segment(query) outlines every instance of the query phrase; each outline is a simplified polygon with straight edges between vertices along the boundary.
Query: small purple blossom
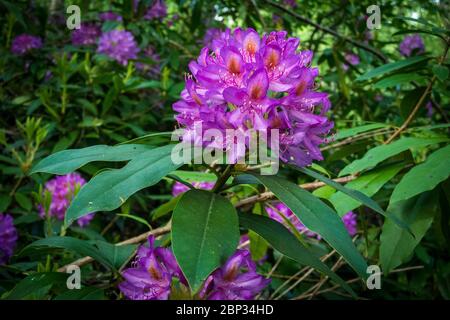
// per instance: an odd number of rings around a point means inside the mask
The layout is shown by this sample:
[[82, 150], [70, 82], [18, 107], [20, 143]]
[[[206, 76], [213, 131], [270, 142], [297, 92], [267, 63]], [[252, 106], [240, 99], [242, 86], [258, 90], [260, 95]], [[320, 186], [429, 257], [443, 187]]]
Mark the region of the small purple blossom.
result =
[[205, 282], [200, 294], [201, 298], [209, 300], [252, 300], [272, 281], [263, 277], [256, 272], [256, 264], [251, 260], [251, 256], [249, 250], [237, 250], [227, 261], [224, 265], [212, 273]]
[[27, 34], [22, 34], [16, 37], [15, 37], [13, 41], [12, 42], [11, 50], [13, 54], [19, 55], [23, 55], [27, 53], [31, 50], [34, 49], [38, 49], [42, 47], [42, 41], [40, 37]]
[[[298, 38], [287, 38], [287, 31], [272, 32], [261, 37], [254, 29], [243, 30], [238, 28], [233, 31], [228, 29], [212, 40], [212, 44], [202, 49], [197, 61], [192, 61], [189, 65], [192, 76], [187, 76], [185, 89], [181, 93], [181, 99], [173, 105], [176, 120], [184, 130], [183, 141], [198, 143], [196, 126], [201, 123], [203, 132], [209, 129], [217, 129], [226, 137], [226, 129], [232, 129], [246, 134], [250, 129], [265, 132], [269, 135], [272, 129], [277, 129], [280, 133], [279, 142], [281, 160], [301, 166], [309, 165], [313, 160], [323, 160], [319, 146], [326, 141], [326, 136], [333, 126], [326, 114], [331, 105], [326, 93], [316, 91], [315, 79], [318, 75], [318, 69], [310, 67], [313, 55], [311, 51], [296, 52], [300, 42]], [[234, 149], [233, 142], [203, 142], [204, 146], [229, 150]], [[246, 153], [241, 150], [232, 155], [229, 161], [234, 163]]]
[[187, 286], [187, 282], [182, 273], [171, 250], [167, 248], [160, 247], [154, 248], [154, 237], [148, 237], [149, 247], [141, 246], [139, 248], [134, 262], [131, 268], [126, 269], [121, 273], [125, 281], [119, 284], [119, 289], [128, 299], [135, 300], [167, 300], [170, 294], [171, 288], [172, 278], [178, 278], [182, 284]]
[[343, 67], [344, 71], [346, 71], [349, 69], [349, 65], [353, 65], [354, 66], [359, 64], [360, 63], [360, 59], [358, 55], [351, 53], [347, 53], [344, 58], [345, 58], [346, 63], [344, 63], [342, 67]]
[[144, 19], [151, 20], [164, 18], [167, 14], [167, 7], [164, 1], [162, 0], [155, 0], [151, 7], [148, 8], [144, 16]]
[[139, 49], [132, 33], [128, 31], [122, 30], [112, 30], [101, 35], [97, 52], [106, 55], [115, 60], [122, 65], [126, 65], [130, 59], [136, 59]]
[[[51, 201], [48, 213], [50, 217], [54, 217], [60, 220], [64, 220], [65, 213], [76, 193], [87, 181], [77, 173], [71, 173], [66, 175], [56, 177], [48, 181], [45, 185], [45, 191], [48, 191], [51, 195]], [[78, 219], [77, 222], [80, 227], [84, 227], [88, 225], [93, 218], [95, 214], [88, 214]], [[39, 204], [39, 215], [43, 218], [45, 218], [46, 214], [44, 207]]]
[[426, 105], [425, 106], [427, 110], [427, 117], [432, 118], [434, 112], [432, 103], [430, 102], [432, 101], [428, 101]]
[[[177, 181], [173, 184], [172, 191], [172, 195], [175, 197], [189, 190], [190, 190], [189, 187]], [[213, 182], [197, 182], [192, 185], [197, 189], [210, 190], [214, 187], [215, 183]]]
[[[266, 210], [270, 218], [274, 219], [274, 220], [287, 225], [287, 223], [284, 218], [290, 221], [295, 228], [302, 234], [306, 235], [307, 237], [321, 239], [320, 235], [308, 229], [292, 211], [282, 202], [277, 203], [272, 205], [272, 207], [267, 207]], [[357, 232], [357, 216], [351, 210], [342, 217], [343, 222], [350, 236], [354, 236]]]
[[123, 20], [122, 16], [114, 12], [110, 11], [106, 11], [99, 14], [99, 17], [101, 21], [117, 21], [119, 22]]
[[18, 234], [13, 222], [13, 219], [11, 215], [7, 214], [0, 213], [0, 265], [7, 263], [9, 259], [13, 254], [18, 238]]
[[399, 46], [399, 50], [402, 55], [406, 57], [410, 57], [413, 53], [417, 54], [422, 54], [425, 50], [423, 41], [420, 35], [418, 34], [413, 34], [415, 35], [406, 36], [400, 44]]
[[97, 40], [101, 33], [100, 27], [92, 23], [81, 23], [80, 28], [78, 29], [74, 29], [71, 34], [71, 40], [73, 45], [76, 46], [87, 46], [96, 44]]

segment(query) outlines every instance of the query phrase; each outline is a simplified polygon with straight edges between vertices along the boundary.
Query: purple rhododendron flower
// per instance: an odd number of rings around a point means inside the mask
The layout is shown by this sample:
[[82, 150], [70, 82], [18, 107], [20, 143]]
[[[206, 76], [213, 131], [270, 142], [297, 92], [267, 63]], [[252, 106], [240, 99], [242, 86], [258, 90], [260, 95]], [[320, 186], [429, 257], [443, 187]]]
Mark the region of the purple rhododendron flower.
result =
[[14, 225], [13, 219], [11, 215], [7, 214], [0, 213], [0, 265], [7, 263], [9, 259], [13, 254], [16, 244], [18, 237], [18, 233]]
[[99, 14], [99, 17], [101, 21], [117, 21], [119, 22], [123, 20], [122, 16], [116, 13], [111, 11], [106, 11], [108, 12], [103, 12]]
[[285, 0], [283, 1], [285, 5], [290, 7], [292, 8], [296, 8], [297, 6], [296, 0]]
[[425, 106], [427, 110], [427, 117], [431, 118], [432, 117], [434, 112], [433, 110], [433, 106], [431, 102], [432, 101], [428, 101], [426, 105]]
[[360, 63], [360, 59], [358, 55], [351, 53], [347, 53], [344, 58], [347, 63], [344, 63], [342, 67], [345, 70], [343, 71], [347, 71], [349, 69], [349, 65], [353, 65], [354, 66], [359, 64]]
[[[175, 197], [182, 193], [183, 193], [187, 191], [191, 189], [187, 186], [177, 181], [173, 184], [172, 191], [172, 195]], [[195, 188], [200, 189], [206, 190], [210, 190], [214, 187], [215, 183], [213, 182], [197, 182], [192, 184]]]
[[[77, 173], [71, 173], [66, 175], [56, 177], [48, 181], [45, 185], [45, 191], [48, 191], [51, 195], [51, 201], [48, 214], [52, 217], [55, 217], [59, 220], [64, 220], [65, 213], [76, 193], [87, 181]], [[94, 214], [89, 214], [77, 219], [77, 222], [80, 227], [84, 227], [90, 223], [94, 216]], [[39, 207], [39, 215], [43, 218], [47, 215], [41, 204]]]
[[[246, 133], [250, 128], [269, 133], [271, 129], [279, 129], [280, 158], [285, 162], [291, 162], [301, 166], [309, 165], [313, 160], [323, 160], [319, 145], [326, 141], [325, 136], [334, 125], [325, 115], [331, 105], [326, 93], [316, 92], [315, 79], [318, 75], [318, 68], [310, 68], [313, 52], [307, 51], [297, 52], [299, 38], [288, 38], [285, 31], [271, 32], [260, 37], [254, 29], [243, 30], [238, 28], [232, 32], [228, 29], [212, 41], [211, 48], [203, 48], [197, 61], [193, 61], [188, 65], [193, 76], [186, 79], [186, 87], [181, 94], [182, 99], [174, 104], [173, 108], [177, 113], [176, 120], [185, 130], [183, 140], [192, 142], [196, 133], [196, 127], [200, 122], [202, 130], [217, 129], [226, 137], [226, 128]], [[214, 141], [207, 145], [213, 148], [229, 148], [230, 146]], [[236, 161], [243, 154], [235, 154], [230, 161]]]
[[[295, 228], [301, 233], [307, 236], [307, 237], [316, 238], [319, 240], [322, 239], [320, 235], [308, 229], [292, 211], [282, 202], [277, 203], [272, 205], [272, 207], [267, 207], [266, 210], [270, 218], [271, 218], [287, 226], [287, 224], [283, 216], [290, 221]], [[342, 217], [343, 222], [350, 236], [354, 236], [357, 232], [357, 216], [351, 211]]]
[[423, 53], [425, 50], [423, 41], [420, 35], [416, 34], [413, 35], [407, 36], [406, 36], [400, 44], [399, 46], [399, 50], [402, 55], [406, 57], [410, 56], [414, 53], [419, 54]]
[[139, 49], [132, 33], [124, 30], [112, 30], [101, 35], [97, 52], [104, 54], [115, 60], [122, 65], [126, 65], [130, 59], [136, 59]]
[[128, 299], [135, 300], [167, 300], [169, 296], [171, 288], [172, 278], [175, 277], [179, 279], [181, 283], [187, 286], [187, 282], [182, 273], [171, 250], [167, 248], [158, 247], [154, 248], [154, 237], [148, 237], [149, 247], [141, 246], [139, 248], [134, 262], [131, 268], [126, 269], [121, 273], [125, 281], [119, 284], [119, 289]]
[[164, 1], [162, 0], [155, 0], [151, 7], [148, 8], [144, 16], [144, 19], [151, 20], [160, 18], [164, 18], [167, 14], [167, 7]]
[[42, 41], [40, 37], [27, 34], [22, 34], [16, 37], [15, 37], [13, 41], [12, 42], [11, 50], [13, 54], [19, 55], [23, 55], [27, 53], [31, 50], [34, 49], [38, 49], [42, 47]]
[[[171, 292], [171, 285], [174, 278], [179, 279], [180, 283], [187, 287], [188, 283], [177, 263], [175, 257], [170, 249], [161, 247], [154, 247], [154, 237], [148, 237], [149, 247], [140, 246], [131, 268], [126, 269], [122, 273], [124, 281], [118, 285], [120, 290], [128, 299], [135, 300], [167, 300]], [[250, 257], [250, 252], [247, 250], [237, 250], [228, 260], [224, 265], [216, 270], [208, 277], [203, 286], [199, 295], [203, 299], [226, 299], [230, 300], [243, 299], [252, 299], [271, 281], [256, 273], [256, 266]]]
[[203, 45], [207, 47], [211, 48], [213, 40], [216, 39], [220, 38], [223, 33], [223, 30], [216, 28], [208, 28], [206, 31], [202, 41]]
[[227, 261], [224, 265], [212, 273], [207, 279], [200, 293], [200, 297], [209, 300], [252, 300], [269, 284], [271, 280], [263, 277], [256, 272], [256, 264], [251, 260], [251, 256], [249, 250], [237, 250]]
[[101, 33], [100, 27], [92, 23], [81, 23], [80, 28], [81, 29], [74, 29], [71, 34], [71, 38], [73, 46], [87, 46], [96, 44], [99, 37]]

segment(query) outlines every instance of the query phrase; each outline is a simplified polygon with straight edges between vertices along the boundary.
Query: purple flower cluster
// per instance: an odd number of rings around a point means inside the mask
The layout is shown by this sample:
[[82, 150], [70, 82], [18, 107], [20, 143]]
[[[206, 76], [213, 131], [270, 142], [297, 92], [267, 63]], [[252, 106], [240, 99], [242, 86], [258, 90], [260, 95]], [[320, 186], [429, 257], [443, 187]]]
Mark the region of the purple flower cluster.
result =
[[346, 63], [344, 63], [342, 67], [344, 71], [347, 71], [349, 69], [349, 65], [353, 65], [354, 66], [359, 64], [360, 63], [360, 59], [358, 55], [351, 53], [347, 53], [344, 58], [345, 58]]
[[211, 50], [207, 47], [203, 48], [197, 61], [193, 61], [188, 65], [193, 76], [186, 79], [186, 86], [181, 95], [182, 99], [173, 105], [178, 123], [186, 129], [183, 138], [189, 141], [196, 131], [194, 127], [200, 123], [203, 130], [213, 129], [220, 130], [226, 137], [226, 129], [232, 129], [242, 132], [252, 129], [269, 133], [271, 129], [279, 129], [280, 158], [286, 162], [292, 162], [300, 166], [308, 165], [314, 160], [323, 160], [319, 145], [325, 141], [325, 136], [334, 125], [325, 115], [331, 106], [327, 94], [315, 91], [315, 79], [318, 75], [318, 69], [310, 67], [313, 53], [309, 51], [297, 52], [299, 38], [288, 38], [285, 31], [267, 33], [261, 38], [254, 29], [243, 30], [238, 28], [232, 32], [228, 29], [212, 41]]
[[23, 55], [27, 53], [31, 50], [34, 49], [38, 49], [42, 47], [42, 41], [40, 37], [34, 36], [27, 34], [22, 34], [16, 37], [15, 37], [13, 41], [12, 42], [11, 50], [13, 54], [19, 55]]
[[123, 65], [127, 64], [128, 60], [132, 59], [136, 59], [139, 49], [132, 33], [124, 30], [113, 30], [102, 34], [99, 41], [99, 45], [97, 49], [98, 53], [104, 54], [115, 60], [119, 63]]
[[148, 8], [144, 16], [144, 19], [151, 20], [155, 19], [164, 18], [167, 14], [167, 7], [164, 1], [162, 0], [155, 0], [152, 6]]
[[200, 293], [200, 296], [205, 299], [212, 300], [251, 300], [267, 286], [270, 282], [270, 280], [263, 277], [256, 272], [256, 264], [252, 261], [250, 253], [248, 250], [237, 250], [227, 261], [224, 265], [212, 273], [207, 279]]
[[418, 34], [413, 34], [415, 35], [406, 36], [400, 44], [399, 46], [399, 50], [402, 55], [406, 57], [410, 56], [414, 53], [419, 54], [423, 53], [425, 50], [423, 41], [420, 35]]
[[[284, 203], [279, 202], [272, 205], [274, 207], [267, 207], [266, 210], [270, 218], [271, 218], [281, 223], [286, 224], [285, 218], [289, 220], [296, 229], [301, 233], [307, 236], [312, 238], [314, 237], [320, 240], [321, 236], [314, 232], [308, 229], [299, 219]], [[357, 216], [351, 211], [342, 217], [343, 222], [350, 236], [354, 236], [357, 232]]]
[[14, 249], [18, 238], [18, 234], [16, 229], [14, 225], [12, 216], [8, 214], [4, 214], [0, 213], [0, 265], [7, 263], [9, 259], [13, 254]]
[[[175, 182], [172, 188], [172, 195], [175, 197], [189, 190], [189, 187], [177, 181], [178, 182]], [[192, 185], [197, 189], [210, 190], [214, 187], [215, 183], [213, 182], [197, 182]]]
[[114, 12], [110, 11], [106, 11], [99, 14], [99, 17], [101, 21], [117, 21], [119, 22], [123, 20], [122, 16]]
[[[119, 288], [124, 295], [129, 299], [136, 300], [167, 300], [171, 292], [172, 279], [177, 278], [184, 287], [188, 285], [186, 280], [181, 271], [171, 250], [167, 248], [158, 247], [154, 248], [154, 237], [149, 237], [149, 247], [141, 246], [138, 250], [136, 258], [131, 268], [124, 270], [122, 274], [125, 281], [119, 284]], [[203, 286], [200, 293], [200, 298], [205, 299], [225, 299], [229, 300], [244, 299], [252, 299], [271, 281], [256, 273], [256, 266], [250, 257], [249, 251], [245, 250], [237, 250], [235, 254], [229, 258], [223, 266], [215, 271], [208, 277]]]
[[122, 276], [126, 280], [119, 284], [119, 288], [124, 295], [129, 299], [134, 300], [167, 300], [170, 294], [172, 281], [173, 277], [178, 278], [184, 285], [188, 284], [182, 273], [171, 250], [169, 249], [160, 247], [154, 248], [154, 237], [149, 237], [149, 247], [141, 246], [139, 248], [133, 266], [123, 271]]
[[75, 46], [87, 46], [96, 44], [99, 37], [101, 33], [100, 27], [92, 23], [81, 23], [80, 28], [81, 29], [76, 29], [72, 31], [71, 37], [72, 43]]
[[[48, 181], [45, 185], [45, 191], [48, 191], [51, 195], [51, 201], [48, 213], [51, 217], [55, 217], [59, 220], [64, 220], [66, 211], [76, 193], [86, 182], [78, 173], [71, 173], [66, 175], [56, 177]], [[80, 227], [84, 227], [90, 223], [94, 216], [94, 214], [88, 214], [78, 219], [77, 222]], [[44, 207], [40, 204], [39, 206], [40, 215], [43, 219], [46, 215]]]

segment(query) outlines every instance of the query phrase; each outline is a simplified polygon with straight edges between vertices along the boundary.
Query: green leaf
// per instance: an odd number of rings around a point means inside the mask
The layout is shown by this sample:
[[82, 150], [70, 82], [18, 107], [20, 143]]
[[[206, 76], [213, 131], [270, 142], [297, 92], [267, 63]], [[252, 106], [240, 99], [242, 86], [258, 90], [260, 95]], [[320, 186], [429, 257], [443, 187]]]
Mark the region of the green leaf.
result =
[[429, 58], [425, 56], [416, 56], [414, 57], [413, 57], [391, 63], [386, 64], [371, 70], [357, 78], [356, 81], [361, 81], [370, 79], [381, 75], [390, 72], [401, 69], [426, 60]]
[[29, 197], [21, 193], [16, 193], [15, 195], [15, 199], [20, 206], [27, 211], [30, 211], [32, 208], [32, 203]]
[[450, 145], [438, 150], [431, 154], [425, 162], [414, 167], [410, 171], [404, 175], [402, 179], [393, 191], [390, 201], [392, 203], [408, 199], [421, 193], [427, 191], [434, 189], [439, 183], [447, 179], [450, 175]]
[[373, 210], [385, 216], [384, 210], [378, 205], [378, 203], [373, 200], [363, 193], [359, 191], [354, 189], [348, 188], [328, 178], [323, 176], [320, 174], [307, 168], [301, 168], [290, 166], [291, 167], [310, 176], [323, 182], [337, 190], [345, 194], [351, 198]]
[[167, 146], [161, 147], [148, 150], [134, 157], [127, 165], [120, 169], [116, 169], [105, 171], [95, 176], [85, 185], [81, 189], [72, 202], [66, 213], [65, 218], [66, 223], [69, 224], [78, 218], [90, 213], [101, 211], [110, 211], [119, 207], [132, 195], [138, 191], [153, 185], [160, 181], [166, 175], [182, 165], [180, 164], [174, 164], [171, 159], [172, 144]]
[[[358, 190], [368, 196], [372, 196], [378, 192], [382, 186], [390, 180], [404, 167], [403, 163], [381, 168], [379, 168], [360, 176], [356, 179], [347, 183], [346, 187], [350, 189]], [[351, 198], [343, 192], [337, 192], [328, 199], [333, 205], [338, 213], [341, 217], [348, 212], [357, 208], [360, 206], [360, 202]]]
[[32, 170], [30, 174], [39, 172], [43, 172], [61, 175], [72, 172], [86, 164], [93, 161], [127, 161], [153, 148], [152, 146], [133, 144], [127, 145], [112, 146], [98, 145], [80, 149], [70, 149], [58, 152], [47, 157], [40, 161]]
[[151, 220], [154, 221], [164, 216], [174, 210], [174, 209], [178, 202], [181, 197], [181, 195], [177, 195], [179, 196], [173, 198], [169, 201], [163, 204], [151, 212]]
[[252, 174], [263, 184], [276, 195], [278, 199], [288, 206], [307, 228], [319, 234], [347, 261], [362, 278], [368, 278], [366, 273], [367, 265], [364, 259], [355, 247], [343, 223], [337, 214], [322, 201], [293, 183], [276, 176], [263, 176]]
[[248, 233], [250, 244], [249, 246], [252, 258], [254, 261], [258, 261], [262, 259], [263, 259], [266, 254], [268, 248], [268, 244], [264, 238], [259, 235], [251, 230]]
[[427, 78], [424, 76], [420, 75], [416, 73], [403, 73], [399, 74], [395, 74], [384, 78], [376, 82], [373, 87], [376, 89], [382, 89], [395, 86], [401, 84], [408, 83], [414, 81], [418, 81]]
[[381, 123], [371, 123], [373, 124], [369, 124], [353, 128], [339, 130], [334, 138], [334, 142], [348, 137], [352, 137], [360, 133], [371, 131], [378, 129], [385, 128], [389, 127], [389, 125]]
[[118, 246], [107, 242], [101, 241], [96, 241], [95, 244], [101, 254], [107, 259], [108, 263], [116, 269], [118, 269], [124, 265], [128, 261], [135, 251], [138, 246], [134, 244], [126, 245], [122, 245]]
[[448, 78], [449, 74], [449, 70], [447, 67], [440, 65], [434, 65], [432, 68], [433, 73], [434, 73], [439, 80], [443, 82]]
[[434, 218], [439, 209], [438, 192], [427, 192], [409, 200], [392, 203], [388, 207], [387, 211], [389, 215], [393, 215], [409, 224], [414, 236], [397, 227], [389, 218], [385, 220], [380, 238], [380, 257], [382, 269], [386, 274], [399, 265], [408, 261], [414, 249], [421, 240], [431, 225]]
[[104, 289], [93, 287], [83, 287], [83, 288], [75, 290], [69, 290], [61, 294], [57, 295], [54, 299], [55, 300], [105, 300]]
[[226, 198], [208, 191], [200, 190], [190, 190], [182, 195], [173, 213], [172, 224], [172, 248], [175, 256], [191, 288], [194, 293], [198, 291], [209, 274], [223, 263], [236, 249], [239, 239], [239, 230], [238, 219], [235, 208]]
[[190, 182], [214, 182], [217, 180], [217, 176], [215, 174], [211, 173], [194, 171], [189, 171], [177, 170], [171, 173], [172, 174], [184, 180], [186, 180]]
[[24, 256], [36, 249], [43, 248], [56, 248], [65, 249], [76, 253], [82, 256], [90, 256], [95, 260], [109, 268], [113, 267], [113, 264], [111, 264], [109, 259], [94, 246], [87, 241], [67, 236], [63, 237], [55, 236], [38, 240], [32, 243], [27, 246], [20, 252], [20, 256]]
[[117, 214], [118, 216], [131, 219], [136, 221], [146, 226], [151, 230], [152, 228], [151, 226], [144, 218], [137, 216], [129, 214], [125, 214], [125, 213], [123, 214]]
[[6, 299], [11, 300], [18, 300], [23, 299], [37, 291], [45, 287], [53, 285], [59, 283], [63, 283], [67, 281], [69, 274], [56, 272], [47, 272], [45, 273], [40, 273], [32, 274], [23, 279], [6, 295]]
[[284, 255], [294, 260], [303, 265], [309, 266], [330, 277], [334, 281], [340, 285], [349, 292], [355, 295], [352, 289], [339, 277], [322, 262], [316, 257], [290, 232], [281, 224], [267, 217], [254, 214], [249, 214], [239, 213], [239, 221], [241, 226], [254, 231], [262, 237], [273, 246], [273, 247]]
[[362, 158], [351, 163], [342, 169], [339, 176], [354, 174], [373, 167], [379, 163], [385, 160], [406, 150], [413, 148], [422, 148], [429, 145], [447, 141], [447, 139], [439, 138], [402, 138], [392, 143], [378, 146], [369, 150]]

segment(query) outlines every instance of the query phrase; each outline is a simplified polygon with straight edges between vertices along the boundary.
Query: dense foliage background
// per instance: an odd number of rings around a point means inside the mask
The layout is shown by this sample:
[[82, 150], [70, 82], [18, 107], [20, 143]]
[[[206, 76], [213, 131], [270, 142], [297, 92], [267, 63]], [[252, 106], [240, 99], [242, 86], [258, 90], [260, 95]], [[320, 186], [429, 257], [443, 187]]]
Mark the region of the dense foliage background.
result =
[[[281, 1], [259, 0], [237, 1], [166, 1], [167, 13], [146, 18], [153, 1], [140, 1], [137, 6], [131, 1], [0, 1], [0, 213], [12, 215], [19, 236], [13, 257], [0, 266], [0, 294], [3, 298], [60, 299], [123, 299], [117, 286], [121, 272], [131, 258], [137, 244], [147, 237], [132, 238], [167, 225], [176, 201], [172, 194], [173, 179], [167, 177], [151, 187], [139, 191], [112, 212], [98, 212], [88, 226], [73, 225], [66, 230], [60, 220], [43, 219], [38, 212], [50, 202], [43, 188], [52, 175], [45, 173], [30, 174], [32, 167], [45, 157], [59, 151], [102, 144], [114, 145], [132, 142], [156, 146], [166, 144], [171, 136], [157, 133], [171, 132], [176, 126], [172, 104], [177, 101], [184, 86], [189, 63], [220, 29], [252, 28], [261, 33], [285, 29], [289, 36], [301, 38], [300, 49], [314, 51], [313, 65], [320, 69], [319, 89], [329, 94], [332, 105], [329, 115], [335, 124], [328, 143], [322, 147], [324, 161], [316, 162], [312, 169], [331, 179], [344, 176], [339, 182], [374, 199], [388, 215], [394, 215], [408, 224], [415, 237], [375, 211], [328, 185], [312, 185], [305, 187], [341, 215], [353, 210], [357, 217], [357, 235], [353, 238], [355, 245], [369, 265], [380, 265], [383, 272], [381, 290], [368, 290], [352, 269], [326, 242], [308, 237], [303, 238], [317, 257], [326, 256], [325, 263], [351, 286], [358, 296], [365, 299], [450, 299], [449, 160], [449, 59], [447, 54], [449, 43], [448, 3], [441, 1], [380, 1], [381, 28], [369, 30], [366, 25], [368, 1]], [[320, 273], [306, 270], [297, 262], [287, 258], [255, 234], [250, 233], [250, 250], [261, 274], [273, 279], [261, 294], [260, 298], [303, 299], [349, 299], [351, 295]], [[97, 52], [97, 45], [75, 45], [66, 23], [66, 8], [71, 4], [80, 5], [82, 22], [95, 23], [104, 33], [118, 28], [131, 31], [140, 50], [136, 58], [123, 65]], [[264, 213], [264, 201], [239, 202], [265, 191], [264, 187], [244, 184], [227, 190], [227, 195], [241, 212]], [[67, 274], [55, 272], [63, 266], [88, 254], [97, 261], [82, 266], [83, 290], [68, 290], [65, 285]], [[13, 40], [23, 33], [41, 37], [43, 46], [21, 55], [11, 51]], [[177, 176], [192, 183], [216, 180], [215, 175], [199, 165], [182, 167]], [[96, 162], [84, 165], [77, 171], [87, 180], [107, 168], [121, 168], [123, 163]], [[406, 58], [399, 49], [400, 42], [410, 34], [420, 34], [424, 50], [414, 50]], [[284, 166], [279, 175], [287, 181], [302, 184], [314, 182], [316, 178]], [[42, 246], [29, 245], [40, 239], [57, 236], [80, 240]], [[99, 13], [113, 11], [122, 17], [121, 21], [101, 21]], [[170, 245], [170, 236], [164, 229], [157, 245]], [[95, 242], [99, 258], [86, 246]], [[128, 239], [134, 239], [124, 247], [112, 246]]]

